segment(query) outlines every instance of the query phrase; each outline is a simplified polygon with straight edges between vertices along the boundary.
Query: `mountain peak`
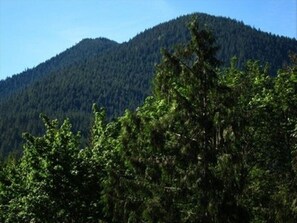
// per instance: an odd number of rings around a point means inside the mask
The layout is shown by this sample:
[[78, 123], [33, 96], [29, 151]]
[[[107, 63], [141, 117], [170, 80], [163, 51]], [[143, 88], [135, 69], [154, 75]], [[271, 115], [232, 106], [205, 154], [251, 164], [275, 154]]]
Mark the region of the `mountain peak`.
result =
[[160, 48], [172, 49], [176, 45], [185, 43], [190, 37], [187, 25], [195, 15], [202, 28], [205, 26], [215, 34], [217, 44], [221, 47], [217, 55], [224, 65], [229, 64], [230, 58], [236, 56], [238, 60], [238, 65], [243, 66], [248, 59], [259, 60], [261, 64], [269, 63], [271, 68], [271, 74], [275, 74], [278, 69], [288, 62], [288, 51], [297, 52], [297, 44], [296, 40], [268, 34], [249, 27], [240, 22], [226, 18], [212, 16], [205, 14], [199, 13], [180, 17], [153, 27], [139, 34], [127, 42], [120, 44], [105, 38], [86, 38], [58, 55], [31, 69], [0, 82], [0, 115], [1, 119], [0, 126], [0, 152], [5, 154], [16, 148], [20, 149], [21, 133], [27, 131], [37, 134], [41, 132], [41, 124], [37, 115], [42, 112], [54, 117], [62, 118], [70, 117], [76, 130], [86, 129], [90, 122], [91, 105], [95, 103], [106, 108], [109, 117], [119, 116], [127, 108], [133, 109], [141, 104], [146, 96], [150, 94], [150, 85], [154, 72], [154, 65], [161, 60]]

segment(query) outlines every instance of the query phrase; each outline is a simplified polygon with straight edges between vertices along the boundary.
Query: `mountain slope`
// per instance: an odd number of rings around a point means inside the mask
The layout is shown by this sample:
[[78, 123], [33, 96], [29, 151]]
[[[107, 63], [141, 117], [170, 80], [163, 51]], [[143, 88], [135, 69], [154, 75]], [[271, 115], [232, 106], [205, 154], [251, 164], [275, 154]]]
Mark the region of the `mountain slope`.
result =
[[19, 74], [0, 81], [0, 100], [5, 98], [21, 89], [48, 75], [51, 73], [64, 69], [77, 63], [81, 63], [86, 60], [94, 56], [102, 53], [106, 50], [112, 47], [117, 45], [117, 43], [113, 41], [103, 38], [98, 38], [96, 39], [84, 39], [74, 46], [70, 48], [56, 56], [40, 64], [36, 68], [29, 69]]
[[[146, 30], [127, 42], [120, 44], [104, 39], [84, 40], [61, 55], [68, 53], [64, 63], [60, 58], [50, 60], [42, 65], [48, 67], [47, 72], [39, 72], [37, 68], [30, 70], [32, 80], [18, 85], [13, 91], [1, 87], [15, 82], [20, 83], [26, 73], [21, 74], [2, 82], [0, 88], [3, 99], [0, 105], [0, 151], [5, 155], [11, 150], [20, 148], [21, 132], [29, 131], [36, 135], [42, 131], [38, 115], [42, 112], [51, 116], [61, 118], [70, 117], [76, 130], [82, 130], [87, 129], [90, 121], [91, 107], [92, 103], [96, 103], [100, 106], [105, 106], [109, 117], [114, 117], [120, 114], [127, 108], [133, 109], [141, 104], [143, 100], [150, 92], [150, 84], [155, 64], [159, 62], [161, 55], [160, 48], [170, 49], [176, 45], [185, 42], [189, 37], [186, 25], [192, 20], [192, 15], [181, 17]], [[247, 59], [257, 59], [271, 64], [271, 75], [275, 74], [276, 70], [288, 61], [287, 57], [288, 51], [297, 52], [297, 40], [271, 35], [254, 29], [234, 20], [202, 14], [195, 14], [202, 28], [206, 28], [212, 30], [217, 39], [217, 43], [221, 48], [217, 56], [225, 65], [233, 55], [238, 57], [238, 65], [242, 66]], [[89, 134], [83, 131], [83, 135]]]

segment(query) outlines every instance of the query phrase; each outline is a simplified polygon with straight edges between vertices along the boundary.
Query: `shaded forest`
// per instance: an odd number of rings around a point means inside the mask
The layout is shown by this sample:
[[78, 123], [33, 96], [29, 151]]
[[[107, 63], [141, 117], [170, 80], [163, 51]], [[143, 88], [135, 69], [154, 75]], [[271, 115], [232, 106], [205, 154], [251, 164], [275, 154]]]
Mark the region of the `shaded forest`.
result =
[[190, 40], [174, 50], [163, 50], [160, 62], [156, 67], [151, 90], [151, 96], [147, 97], [142, 105], [125, 112], [112, 120], [108, 118], [108, 110], [93, 104], [93, 116], [86, 147], [81, 141], [82, 135], [74, 129], [69, 118], [61, 123], [56, 119], [52, 120], [45, 115], [41, 115], [45, 128], [45, 133], [38, 136], [28, 133], [22, 134], [25, 140], [23, 156], [18, 160], [12, 155], [1, 164], [0, 181], [0, 222], [7, 222], [166, 222], [258, 222], [297, 222], [297, 216], [297, 76], [297, 55], [291, 54], [291, 61], [273, 77], [267, 66], [262, 66], [260, 62], [252, 60], [246, 61], [243, 66], [239, 66], [238, 58], [233, 57], [228, 66], [220, 67], [220, 61], [216, 58], [218, 48], [212, 33], [204, 29], [198, 29], [196, 22], [190, 22]]
[[[159, 63], [161, 59], [160, 49], [166, 49], [172, 52], [176, 44], [184, 44], [190, 40], [190, 34], [186, 27], [193, 15], [180, 17], [144, 31], [129, 41], [121, 44], [103, 38], [93, 39], [86, 39], [71, 48], [34, 68], [0, 82], [0, 153], [6, 157], [12, 150], [21, 154], [22, 132], [28, 131], [35, 135], [42, 135], [44, 131], [42, 123], [39, 118], [39, 113], [46, 113], [49, 117], [61, 120], [69, 117], [75, 131], [81, 131], [82, 141], [86, 146], [89, 136], [89, 129], [91, 121], [91, 104], [96, 103], [101, 107], [105, 107], [109, 120], [122, 115], [126, 109], [134, 109], [141, 105], [146, 97], [152, 93], [151, 84], [155, 65]], [[211, 30], [214, 34], [220, 47], [216, 55], [222, 63], [222, 67], [228, 66], [232, 57], [237, 56], [236, 64], [239, 68], [244, 69], [246, 61], [251, 58], [259, 61], [259, 67], [264, 68], [267, 62], [269, 64], [268, 75], [275, 76], [278, 70], [289, 63], [288, 51], [297, 52], [297, 45], [296, 40], [264, 33], [237, 21], [221, 17], [216, 17], [203, 14], [195, 14], [203, 29]]]

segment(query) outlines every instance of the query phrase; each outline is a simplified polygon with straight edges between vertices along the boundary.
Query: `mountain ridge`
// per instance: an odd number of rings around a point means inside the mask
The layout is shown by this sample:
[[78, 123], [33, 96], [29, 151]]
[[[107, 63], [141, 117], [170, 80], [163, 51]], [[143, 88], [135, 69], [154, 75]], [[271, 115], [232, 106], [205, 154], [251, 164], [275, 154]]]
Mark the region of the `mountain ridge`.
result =
[[[248, 59], [259, 59], [263, 65], [268, 61], [271, 65], [272, 73], [288, 62], [288, 50], [297, 51], [297, 40], [269, 35], [264, 32], [260, 32], [235, 20], [203, 14], [192, 14], [167, 21], [140, 33], [128, 41], [120, 44], [108, 39], [99, 38], [97, 43], [95, 39], [87, 39], [83, 40], [73, 47], [75, 53], [68, 56], [73, 59], [62, 68], [50, 69], [42, 73], [41, 78], [34, 79], [25, 86], [20, 86], [7, 93], [2, 86], [7, 82], [0, 82], [0, 113], [0, 151], [5, 154], [14, 149], [19, 149], [21, 141], [21, 132], [28, 131], [34, 134], [39, 134], [42, 130], [41, 124], [39, 120], [39, 113], [43, 112], [50, 116], [62, 119], [69, 117], [73, 123], [74, 129], [79, 130], [87, 129], [90, 122], [91, 106], [94, 103], [106, 108], [109, 117], [115, 117], [122, 114], [125, 109], [134, 109], [142, 103], [145, 97], [150, 94], [150, 84], [154, 71], [154, 67], [160, 60], [161, 56], [160, 49], [171, 49], [178, 44], [184, 44], [189, 38], [189, 33], [186, 26], [194, 16], [202, 27], [212, 30], [217, 40], [217, 44], [221, 46], [218, 57], [226, 66], [229, 62], [231, 57], [237, 56], [239, 66], [244, 66], [244, 62]], [[82, 46], [85, 53], [81, 54], [78, 46]], [[96, 44], [103, 40], [106, 45]], [[103, 51], [95, 50], [101, 46]], [[52, 63], [49, 59], [45, 64]], [[89, 134], [83, 131], [83, 135]]]
[[[89, 38], [85, 38], [73, 46], [67, 49], [45, 61], [39, 64], [35, 67], [28, 69], [18, 74], [16, 74], [3, 80], [0, 80], [0, 99], [11, 94], [13, 92], [23, 88], [34, 82], [36, 80], [38, 80], [49, 73], [54, 72], [61, 69], [61, 65], [66, 66], [70, 66], [74, 63], [85, 59], [99, 52], [104, 52], [108, 48], [114, 46], [111, 44], [119, 44], [113, 41], [106, 38], [100, 37], [93, 39]], [[49, 72], [47, 72], [49, 66], [53, 69]], [[80, 57], [75, 57], [73, 56], [80, 54]], [[89, 47], [93, 45], [93, 48]]]

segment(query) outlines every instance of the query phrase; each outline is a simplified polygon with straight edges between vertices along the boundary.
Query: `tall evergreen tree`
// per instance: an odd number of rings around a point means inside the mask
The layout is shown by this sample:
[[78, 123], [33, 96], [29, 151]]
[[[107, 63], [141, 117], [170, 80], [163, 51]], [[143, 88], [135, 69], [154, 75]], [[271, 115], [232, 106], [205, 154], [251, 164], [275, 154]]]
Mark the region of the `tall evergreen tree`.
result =
[[243, 174], [240, 153], [236, 150], [232, 127], [226, 122], [230, 119], [227, 107], [229, 91], [220, 85], [217, 72], [218, 61], [215, 57], [217, 48], [214, 44], [214, 40], [210, 32], [198, 29], [197, 25], [194, 21], [190, 26], [192, 40], [188, 45], [181, 47], [174, 53], [164, 52], [162, 61], [158, 67], [154, 85], [154, 95], [146, 100], [145, 104], [134, 113], [129, 112], [121, 119], [122, 129], [120, 137], [124, 159], [126, 174], [122, 181], [121, 196], [126, 208], [120, 217], [126, 221], [137, 222], [141, 221], [154, 222], [158, 221], [165, 222], [233, 222], [241, 218], [248, 219], [245, 210], [237, 199], [242, 190], [239, 180]]

